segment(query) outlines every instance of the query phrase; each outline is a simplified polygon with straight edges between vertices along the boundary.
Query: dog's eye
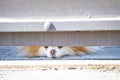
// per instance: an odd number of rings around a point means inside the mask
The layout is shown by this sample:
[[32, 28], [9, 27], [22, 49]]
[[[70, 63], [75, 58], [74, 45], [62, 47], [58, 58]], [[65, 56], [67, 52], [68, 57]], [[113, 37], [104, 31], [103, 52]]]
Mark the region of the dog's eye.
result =
[[62, 48], [64, 46], [58, 46], [58, 48]]
[[43, 46], [47, 49], [49, 47], [47, 46]]

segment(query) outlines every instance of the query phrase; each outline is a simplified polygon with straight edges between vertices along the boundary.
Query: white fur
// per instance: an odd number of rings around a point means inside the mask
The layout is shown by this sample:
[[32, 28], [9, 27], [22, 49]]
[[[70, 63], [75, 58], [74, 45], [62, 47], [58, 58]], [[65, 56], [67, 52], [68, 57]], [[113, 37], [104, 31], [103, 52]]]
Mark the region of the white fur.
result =
[[46, 56], [46, 49], [44, 47], [40, 47], [38, 51], [38, 56]]
[[42, 47], [42, 48], [39, 49], [39, 55], [42, 56], [46, 56], [50, 58], [52, 58], [52, 56], [50, 52], [52, 51], [50, 50], [54, 50], [52, 49], [56, 50], [55, 57], [60, 57], [66, 55], [74, 55], [74, 52], [68, 47], [64, 47], [60, 49], [56, 46], [49, 46], [47, 49]]
[[104, 51], [103, 48], [105, 47], [97, 46], [87, 46], [86, 49], [91, 53], [98, 53]]

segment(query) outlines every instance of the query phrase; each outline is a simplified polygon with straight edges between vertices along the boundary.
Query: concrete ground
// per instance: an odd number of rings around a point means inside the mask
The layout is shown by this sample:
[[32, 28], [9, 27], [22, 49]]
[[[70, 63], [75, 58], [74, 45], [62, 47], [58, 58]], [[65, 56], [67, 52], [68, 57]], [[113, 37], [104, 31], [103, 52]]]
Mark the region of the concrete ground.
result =
[[93, 70], [89, 70], [73, 71], [40, 71], [34, 70], [36, 71], [13, 71], [15, 72], [11, 71], [2, 71], [1, 74], [2, 74], [0, 80], [120, 80], [120, 71], [119, 73], [117, 72], [112, 72], [114, 71], [108, 72], [100, 72]]
[[[105, 61], [97, 60], [79, 60], [75, 61], [75, 60], [70, 61], [66, 60], [61, 60], [49, 61], [51, 60], [45, 61], [46, 60], [42, 61], [38, 60], [34, 61], [23, 60], [21, 61], [0, 61], [0, 80], [120, 80], [120, 69], [119, 60], [109, 60]], [[88, 63], [85, 63], [86, 62]]]

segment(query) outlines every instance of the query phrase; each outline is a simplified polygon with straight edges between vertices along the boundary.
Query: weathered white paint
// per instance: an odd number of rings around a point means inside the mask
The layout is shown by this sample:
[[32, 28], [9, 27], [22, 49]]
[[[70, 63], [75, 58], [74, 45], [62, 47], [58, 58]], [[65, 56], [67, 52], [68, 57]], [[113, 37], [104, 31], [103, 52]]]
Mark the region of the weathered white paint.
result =
[[44, 23], [47, 22], [47, 21], [52, 23], [53, 24], [52, 28], [53, 27], [56, 29], [53, 31], [98, 31], [105, 30], [103, 31], [107, 30], [105, 31], [112, 30], [120, 30], [120, 18], [118, 17], [114, 18], [72, 18], [74, 19], [70, 18], [62, 18], [50, 19], [52, 18], [48, 19], [41, 19], [35, 18], [37, 19], [33, 18], [15, 18], [11, 19], [13, 18], [9, 19], [10, 18], [6, 19], [0, 19], [0, 32], [31, 32], [46, 31], [44, 28]]
[[98, 45], [105, 46], [103, 45], [108, 46], [112, 45], [116, 46], [119, 46], [120, 44], [120, 31], [96, 31], [86, 32], [88, 31], [84, 32], [85, 31], [81, 32], [83, 31], [79, 32], [21, 32], [5, 33], [0, 33], [0, 45], [10, 45], [14, 46], [13, 45], [17, 46], [32, 45], [49, 45], [53, 46], [57, 45], [72, 46], [100, 46]]
[[98, 17], [105, 16], [103, 17], [115, 16], [119, 16], [120, 14], [120, 4], [119, 6], [120, 0], [11, 0], [13, 1], [7, 0], [0, 0], [0, 17], [3, 18], [20, 17], [35, 17], [39, 18], [38, 17], [42, 18], [55, 17], [84, 17], [88, 16], [93, 17]]
[[117, 17], [99, 17], [95, 18], [97, 17], [91, 17], [88, 16], [84, 17], [64, 17], [60, 18], [62, 17], [52, 18], [53, 17], [49, 18], [50, 17], [46, 18], [0, 18], [0, 23], [9, 23], [22, 22], [20, 23], [25, 22], [23, 23], [28, 22], [44, 22], [48, 21], [51, 22], [49, 21], [54, 22], [80, 22], [93, 21], [120, 21], [120, 17], [119, 16]]
[[[102, 31], [102, 30], [105, 31], [116, 31], [120, 30], [120, 21], [86, 21], [88, 22], [84, 21], [75, 21], [77, 22], [71, 21], [67, 21], [69, 22], [52, 22], [53, 26], [52, 25], [53, 30], [51, 28], [51, 31]], [[25, 23], [17, 22], [18, 23], [14, 22], [16, 23], [0, 23], [0, 32], [41, 32], [46, 31], [44, 28], [44, 22], [29, 22]]]
[[[72, 45], [76, 46], [83, 45], [120, 45], [120, 36], [119, 38], [120, 32], [119, 33], [120, 28], [120, 4], [119, 6], [120, 0], [69, 0], [11, 0], [13, 1], [5, 0], [0, 0], [0, 32], [4, 32], [0, 34], [0, 45]], [[54, 29], [54, 31], [61, 31], [64, 33], [57, 32], [55, 33], [40, 33], [44, 31], [44, 22], [46, 22], [47, 21], [52, 21]], [[25, 33], [3, 33], [5, 32], [27, 32]], [[62, 31], [70, 31], [72, 32], [67, 33]], [[73, 32], [74, 31], [80, 31], [79, 33]], [[88, 31], [97, 31], [95, 32], [87, 32]], [[28, 33], [30, 32], [37, 32], [35, 33]], [[80, 32], [82, 31], [86, 31], [84, 32]]]

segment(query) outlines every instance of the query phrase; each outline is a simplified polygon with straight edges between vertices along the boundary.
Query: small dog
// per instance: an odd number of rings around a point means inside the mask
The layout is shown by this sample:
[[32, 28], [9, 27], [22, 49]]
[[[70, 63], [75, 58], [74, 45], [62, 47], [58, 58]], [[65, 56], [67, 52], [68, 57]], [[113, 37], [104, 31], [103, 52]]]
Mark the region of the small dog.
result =
[[94, 52], [98, 49], [94, 48], [86, 47], [74, 47], [70, 46], [72, 47], [68, 46], [25, 46], [21, 48], [21, 51], [23, 51], [25, 56], [30, 57], [42, 56], [46, 56], [50, 58], [56, 58], [61, 57], [67, 55], [78, 55], [84, 53], [85, 54], [89, 54], [90, 52]]

